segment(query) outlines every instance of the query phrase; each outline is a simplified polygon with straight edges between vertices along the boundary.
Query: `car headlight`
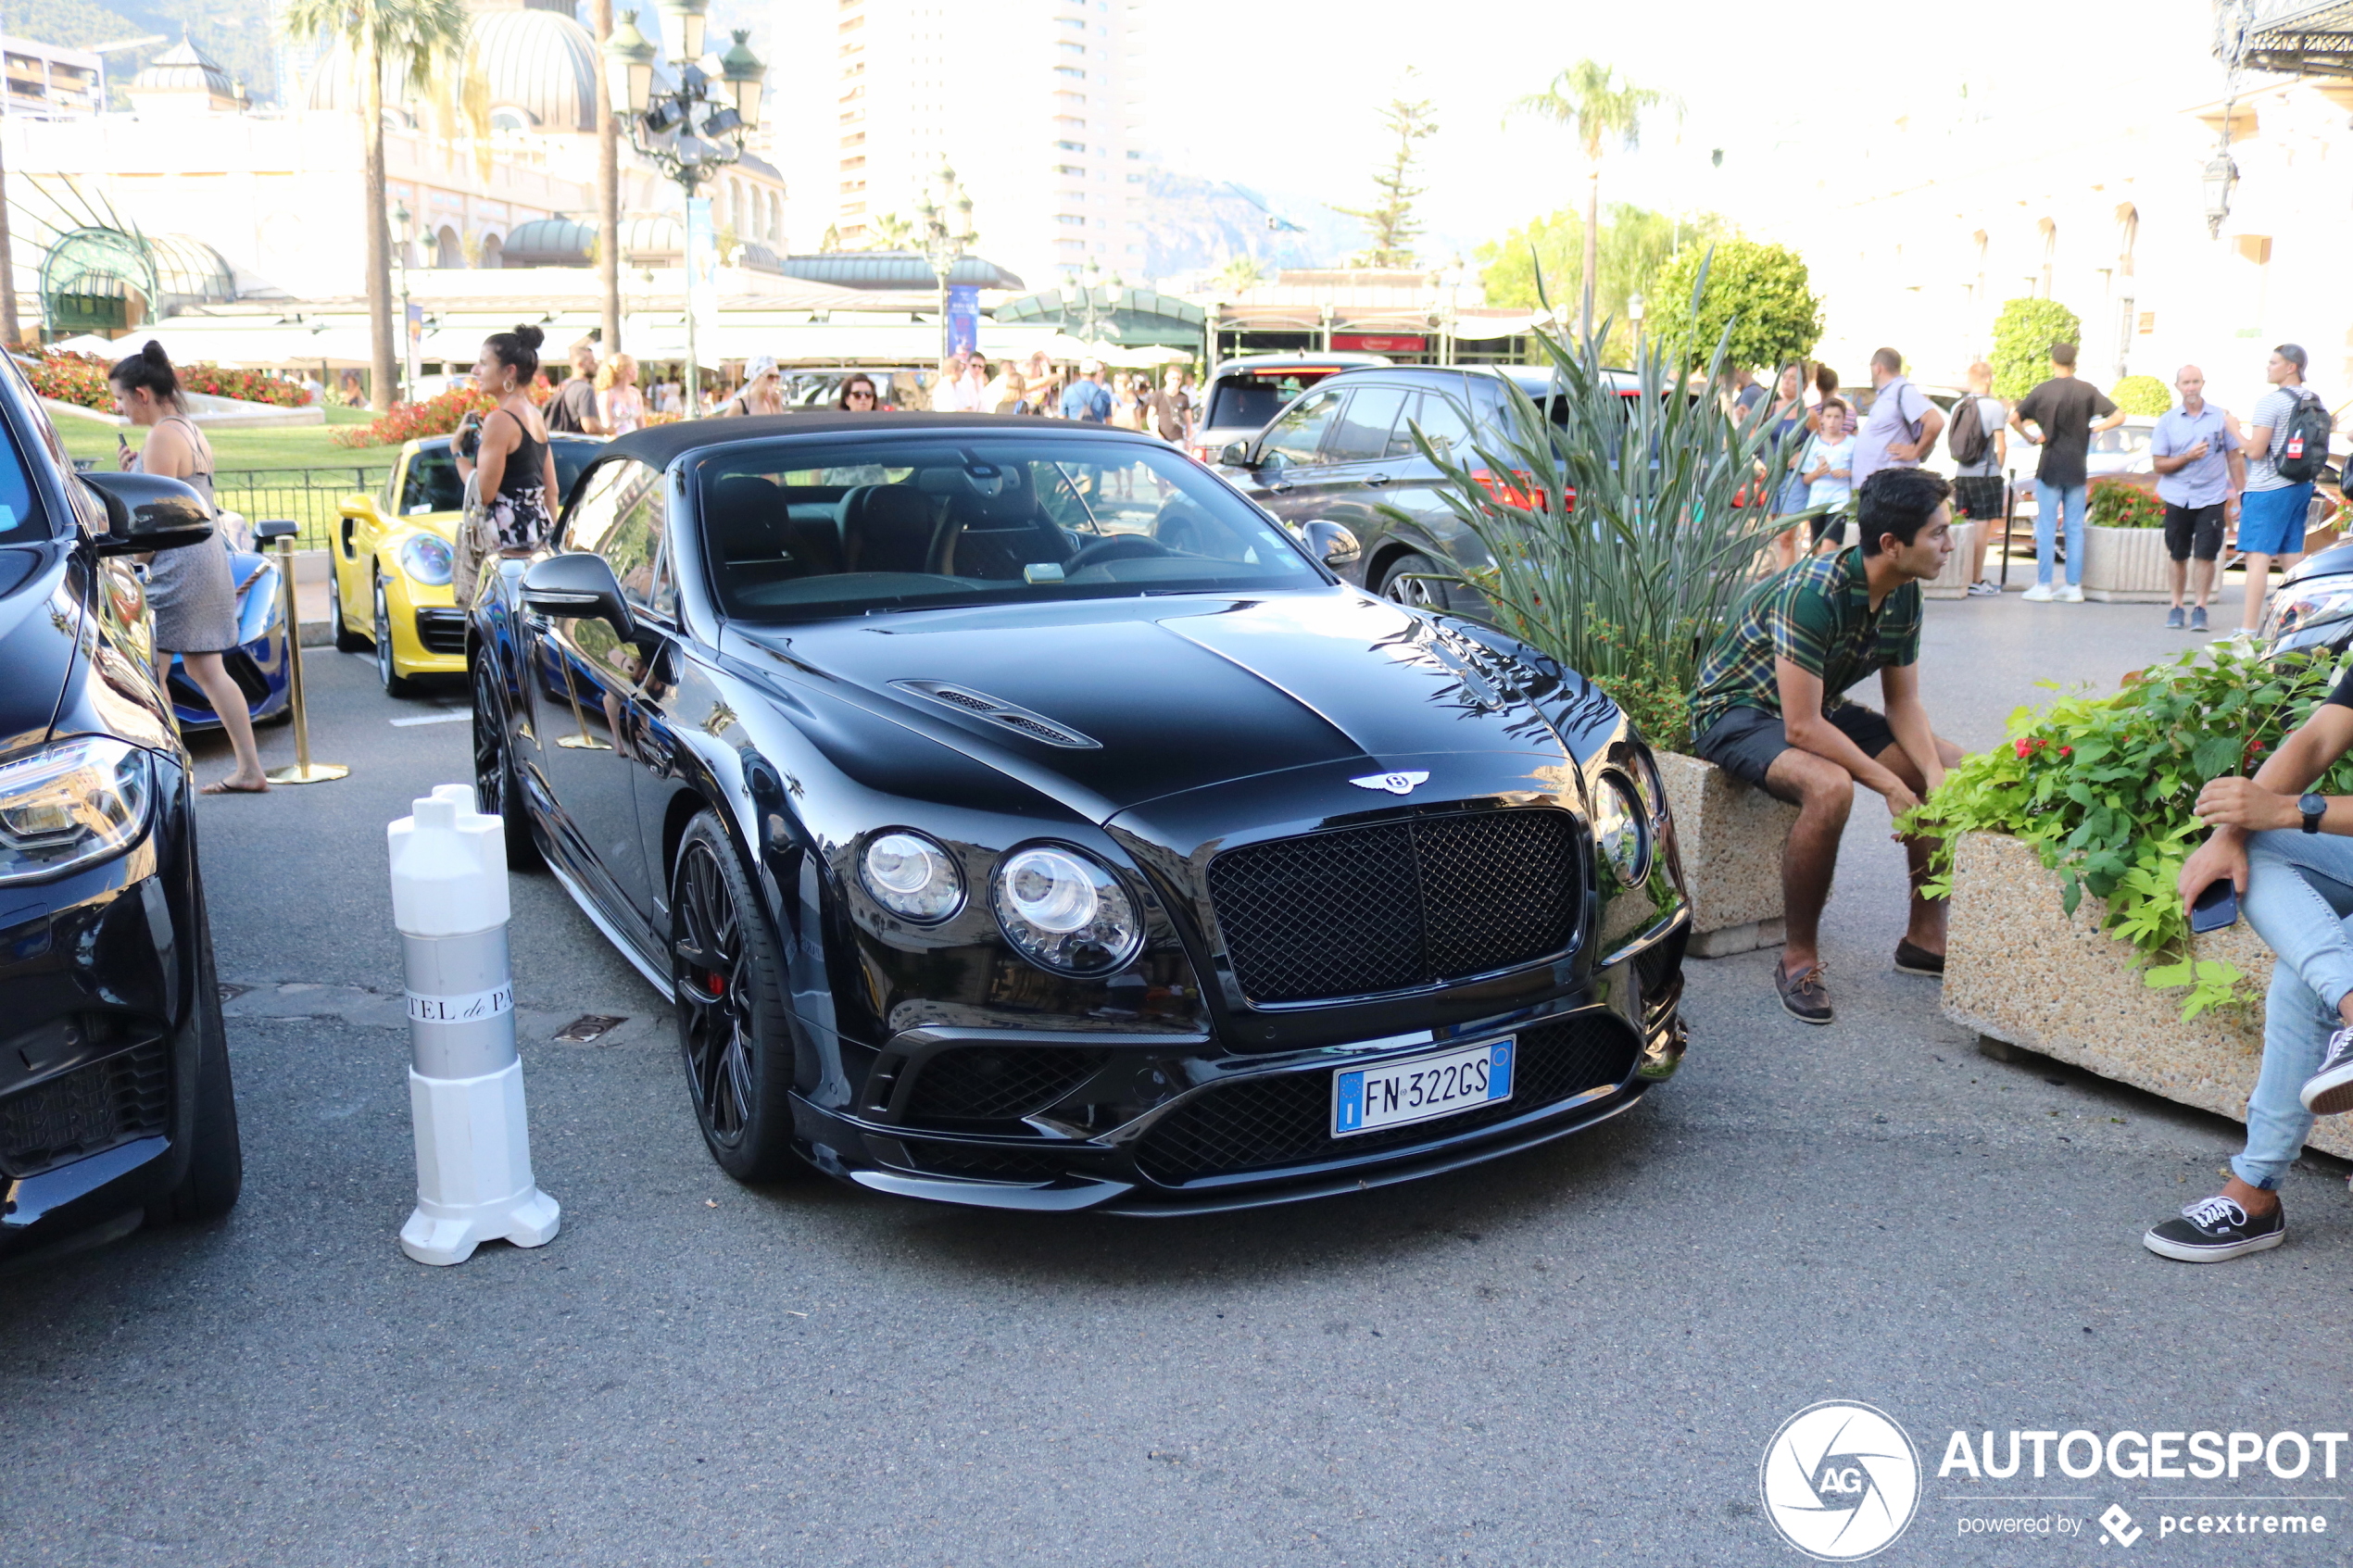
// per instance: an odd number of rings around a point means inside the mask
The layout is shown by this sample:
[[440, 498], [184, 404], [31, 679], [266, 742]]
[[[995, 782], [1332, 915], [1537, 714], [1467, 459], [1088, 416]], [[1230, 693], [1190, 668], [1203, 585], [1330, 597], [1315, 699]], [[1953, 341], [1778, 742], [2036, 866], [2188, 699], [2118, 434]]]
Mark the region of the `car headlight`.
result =
[[861, 876], [868, 891], [884, 907], [910, 921], [932, 924], [952, 916], [963, 904], [964, 894], [962, 873], [953, 857], [938, 843], [920, 834], [900, 831], [884, 834], [869, 843], [861, 859]]
[[2267, 630], [2271, 636], [2284, 636], [2300, 629], [2353, 618], [2353, 578], [2333, 575], [2281, 588], [2274, 596]]
[[1005, 858], [994, 877], [993, 902], [1000, 925], [1013, 945], [1032, 961], [1057, 972], [1085, 976], [1101, 975], [1126, 966], [1142, 946], [1143, 927], [1126, 893], [1111, 872], [1077, 849], [1041, 845], [1021, 850]]
[[451, 583], [453, 576], [453, 555], [449, 545], [437, 536], [427, 534], [412, 534], [401, 543], [397, 554], [398, 562], [406, 574], [420, 584], [444, 587]]
[[148, 753], [112, 737], [86, 737], [52, 746], [37, 755], [0, 767], [0, 884], [44, 880], [121, 852], [136, 841], [146, 824], [154, 783]]
[[1595, 793], [1593, 829], [1598, 852], [1624, 886], [1638, 886], [1647, 875], [1650, 854], [1650, 822], [1634, 785], [1622, 773], [1604, 773]]
[[1632, 752], [1631, 771], [1637, 793], [1655, 833], [1663, 834], [1668, 817], [1666, 791], [1654, 758], [1648, 750], [1639, 749]]

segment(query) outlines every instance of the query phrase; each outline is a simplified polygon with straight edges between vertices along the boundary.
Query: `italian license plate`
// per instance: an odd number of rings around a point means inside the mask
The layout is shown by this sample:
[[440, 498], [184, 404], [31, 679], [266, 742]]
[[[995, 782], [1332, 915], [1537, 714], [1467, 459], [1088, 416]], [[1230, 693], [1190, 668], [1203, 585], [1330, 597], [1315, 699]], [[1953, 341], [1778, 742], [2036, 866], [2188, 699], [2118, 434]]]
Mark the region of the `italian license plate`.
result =
[[1515, 1041], [1508, 1037], [1475, 1046], [1362, 1068], [1341, 1070], [1334, 1075], [1332, 1104], [1332, 1136], [1337, 1138], [1431, 1120], [1511, 1098], [1513, 1092]]

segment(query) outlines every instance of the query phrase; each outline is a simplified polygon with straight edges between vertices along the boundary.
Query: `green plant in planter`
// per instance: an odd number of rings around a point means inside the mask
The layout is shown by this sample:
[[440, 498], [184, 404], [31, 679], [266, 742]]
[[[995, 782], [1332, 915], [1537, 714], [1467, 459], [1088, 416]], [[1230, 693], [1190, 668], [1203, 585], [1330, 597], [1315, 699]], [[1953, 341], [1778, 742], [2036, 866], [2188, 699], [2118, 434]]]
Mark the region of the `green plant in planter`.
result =
[[2152, 416], [2162, 415], [2171, 408], [2172, 395], [2165, 383], [2150, 375], [2131, 375], [2119, 380], [2110, 390], [2109, 396], [2118, 408], [2129, 415]]
[[2164, 506], [2153, 493], [2117, 478], [2095, 481], [2090, 487], [2087, 515], [2090, 525], [2113, 528], [2157, 529], [2164, 525]]
[[[1535, 336], [1554, 373], [1541, 408], [1506, 380], [1507, 404], [1499, 428], [1476, 437], [1469, 449], [1439, 450], [1415, 430], [1416, 444], [1445, 476], [1438, 494], [1486, 549], [1493, 564], [1463, 573], [1490, 601], [1497, 626], [1596, 683], [1656, 746], [1689, 749], [1689, 704], [1699, 660], [1753, 574], [1766, 541], [1793, 520], [1747, 504], [1758, 463], [1769, 455], [1766, 399], [1739, 424], [1724, 417], [1713, 396], [1686, 395], [1690, 374], [1703, 369], [1712, 383], [1725, 362], [1731, 324], [1721, 329], [1705, 366], [1657, 345], [1677, 335], [1662, 330], [1638, 358], [1639, 395], [1627, 397], [1599, 359], [1609, 327], [1598, 322], [1593, 341], [1572, 346], [1540, 332]], [[1689, 318], [1696, 322], [1708, 271], [1699, 269]]]
[[[2249, 771], [2326, 696], [2336, 672], [2330, 660], [2269, 660], [2220, 644], [2146, 669], [2112, 695], [2069, 694], [2038, 711], [2022, 707], [2013, 714], [2002, 745], [1964, 759], [1904, 826], [1938, 837], [1930, 896], [1949, 897], [1953, 847], [1963, 833], [1992, 830], [2032, 844], [2045, 866], [2061, 873], [2063, 908], [2071, 915], [2086, 889], [2106, 901], [2105, 929], [2133, 946], [2151, 987], [2189, 987], [2183, 1016], [2238, 999], [2239, 972], [2228, 963], [2187, 961], [2188, 925], [2176, 885], [2182, 864], [2207, 831], [2191, 812], [2198, 792], [2210, 778]], [[2353, 794], [2353, 759], [2340, 760], [2315, 788], [2329, 794]]]

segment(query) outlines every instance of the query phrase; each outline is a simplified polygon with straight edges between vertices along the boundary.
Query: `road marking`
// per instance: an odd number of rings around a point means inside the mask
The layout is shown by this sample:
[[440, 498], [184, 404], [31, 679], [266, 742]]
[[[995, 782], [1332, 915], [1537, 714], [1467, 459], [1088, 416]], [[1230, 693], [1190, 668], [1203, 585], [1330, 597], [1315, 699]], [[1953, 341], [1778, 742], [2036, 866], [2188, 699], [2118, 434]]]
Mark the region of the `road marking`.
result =
[[405, 727], [469, 721], [472, 717], [471, 710], [459, 710], [427, 715], [395, 719], [388, 721], [395, 727]]

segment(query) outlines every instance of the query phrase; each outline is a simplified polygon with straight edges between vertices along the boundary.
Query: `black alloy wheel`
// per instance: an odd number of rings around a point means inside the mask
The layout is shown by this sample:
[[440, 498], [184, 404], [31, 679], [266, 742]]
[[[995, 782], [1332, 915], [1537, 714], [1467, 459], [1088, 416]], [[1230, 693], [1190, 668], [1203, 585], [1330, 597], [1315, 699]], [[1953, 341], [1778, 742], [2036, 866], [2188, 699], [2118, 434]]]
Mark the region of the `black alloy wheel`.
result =
[[416, 683], [398, 674], [395, 661], [392, 632], [387, 597], [381, 574], [373, 578], [373, 621], [375, 657], [380, 684], [386, 696], [398, 699], [411, 698], [420, 695]]
[[690, 822], [681, 845], [673, 881], [673, 932], [672, 967], [680, 1042], [697, 1116], [708, 1148], [720, 1167], [740, 1182], [770, 1181], [805, 1168], [792, 1145], [789, 1098], [793, 1056], [779, 981], [781, 952], [734, 846], [716, 816], [706, 810]]
[[1445, 571], [1437, 562], [1419, 553], [1406, 553], [1391, 562], [1379, 590], [1381, 597], [1413, 608], [1444, 612], [1453, 608], [1449, 584], [1428, 580], [1424, 574], [1438, 574]]
[[476, 655], [472, 674], [472, 733], [477, 810], [497, 815], [502, 821], [508, 867], [516, 871], [536, 871], [544, 864], [533, 836], [507, 740], [504, 712], [496, 677], [485, 658]]
[[349, 628], [340, 587], [340, 570], [331, 558], [330, 565], [330, 621], [333, 635], [333, 646], [336, 651], [346, 653], [359, 652], [370, 646], [369, 638]]

